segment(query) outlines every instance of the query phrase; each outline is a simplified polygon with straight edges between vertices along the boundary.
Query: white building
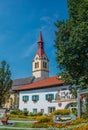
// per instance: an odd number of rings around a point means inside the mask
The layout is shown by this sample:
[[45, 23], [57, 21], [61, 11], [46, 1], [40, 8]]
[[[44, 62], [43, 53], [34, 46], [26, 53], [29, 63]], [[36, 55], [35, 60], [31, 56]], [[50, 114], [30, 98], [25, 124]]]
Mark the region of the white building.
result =
[[[73, 98], [71, 92], [70, 94], [69, 86], [64, 86], [64, 81], [60, 79], [59, 80], [57, 76], [51, 77], [49, 77], [49, 61], [47, 56], [44, 50], [44, 44], [42, 36], [42, 35], [41, 31], [40, 34], [38, 42], [38, 49], [36, 55], [34, 57], [32, 64], [32, 72], [33, 76], [37, 79], [33, 82], [28, 84], [21, 87], [16, 88], [15, 91], [19, 92], [19, 109], [21, 110], [25, 110], [25, 109], [29, 111], [30, 112], [36, 113], [38, 112], [42, 112], [46, 114], [48, 114], [53, 111], [57, 109], [62, 109], [66, 108], [70, 104], [75, 102], [77, 101]], [[40, 80], [36, 80], [39, 79], [40, 77]]]

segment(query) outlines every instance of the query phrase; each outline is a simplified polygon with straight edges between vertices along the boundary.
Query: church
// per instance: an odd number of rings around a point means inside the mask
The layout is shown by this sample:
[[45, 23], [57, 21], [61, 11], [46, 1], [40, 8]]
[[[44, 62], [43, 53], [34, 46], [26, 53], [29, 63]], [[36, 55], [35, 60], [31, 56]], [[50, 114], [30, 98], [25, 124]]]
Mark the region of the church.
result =
[[21, 110], [27, 110], [34, 113], [41, 112], [45, 114], [48, 114], [55, 110], [60, 109], [68, 108], [68, 106], [71, 110], [74, 106], [73, 105], [76, 101], [70, 91], [69, 86], [70, 85], [64, 85], [64, 81], [63, 80], [62, 81], [60, 75], [59, 77], [55, 76], [51, 77], [49, 75], [49, 60], [44, 49], [44, 43], [42, 35], [42, 33], [41, 31], [39, 37], [38, 42], [38, 46], [37, 51], [33, 59], [32, 64], [32, 76], [26, 78], [18, 79], [14, 80], [12, 86], [11, 95], [9, 100], [9, 104], [5, 104], [8, 106], [6, 107], [13, 108], [11, 109], [17, 108]]

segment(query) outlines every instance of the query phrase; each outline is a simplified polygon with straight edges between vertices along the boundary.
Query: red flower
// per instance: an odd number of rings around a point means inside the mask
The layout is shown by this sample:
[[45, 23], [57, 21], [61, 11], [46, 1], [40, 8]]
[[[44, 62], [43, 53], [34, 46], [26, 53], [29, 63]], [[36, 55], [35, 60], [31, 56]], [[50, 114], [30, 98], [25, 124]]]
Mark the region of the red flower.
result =
[[48, 101], [51, 101], [51, 98], [49, 96]]
[[33, 98], [33, 102], [36, 102], [38, 100], [34, 99]]
[[26, 99], [22, 100], [25, 102], [26, 102]]
[[85, 96], [82, 94], [80, 94], [80, 98], [83, 99]]

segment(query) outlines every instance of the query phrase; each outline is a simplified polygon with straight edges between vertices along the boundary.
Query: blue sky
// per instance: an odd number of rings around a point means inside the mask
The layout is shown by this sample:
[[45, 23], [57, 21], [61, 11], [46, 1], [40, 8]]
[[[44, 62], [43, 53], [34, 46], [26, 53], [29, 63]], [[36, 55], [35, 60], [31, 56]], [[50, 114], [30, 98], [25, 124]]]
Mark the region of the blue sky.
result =
[[67, 19], [68, 15], [67, 8], [67, 0], [0, 0], [0, 63], [2, 60], [6, 60], [6, 62], [10, 65], [10, 69], [12, 73], [12, 79], [22, 78], [27, 77], [32, 75], [32, 61], [37, 49], [37, 43], [39, 36], [40, 30], [42, 30], [42, 32], [44, 43], [46, 53], [50, 61], [50, 76], [53, 76], [57, 74], [60, 70], [57, 69], [57, 64], [55, 58], [55, 49], [53, 45], [54, 45], [55, 36], [55, 32], [56, 28], [54, 24], [57, 20], [60, 20]]

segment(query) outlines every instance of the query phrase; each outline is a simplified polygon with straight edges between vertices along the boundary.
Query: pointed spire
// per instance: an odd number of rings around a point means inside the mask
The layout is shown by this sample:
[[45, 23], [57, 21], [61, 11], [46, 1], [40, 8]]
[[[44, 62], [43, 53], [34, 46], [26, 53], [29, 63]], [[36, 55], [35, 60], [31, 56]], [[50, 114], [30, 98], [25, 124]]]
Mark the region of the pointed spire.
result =
[[41, 42], [43, 42], [42, 33], [42, 31], [40, 31], [40, 35], [39, 38], [38, 43]]
[[40, 33], [38, 41], [38, 48], [37, 53], [41, 59], [45, 54], [44, 49], [44, 44], [42, 36], [42, 32], [40, 30]]

